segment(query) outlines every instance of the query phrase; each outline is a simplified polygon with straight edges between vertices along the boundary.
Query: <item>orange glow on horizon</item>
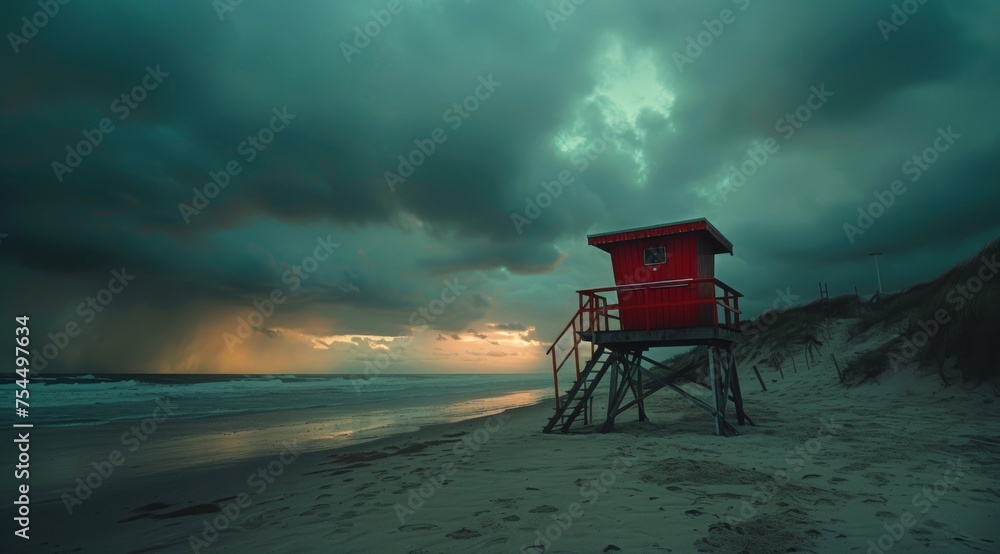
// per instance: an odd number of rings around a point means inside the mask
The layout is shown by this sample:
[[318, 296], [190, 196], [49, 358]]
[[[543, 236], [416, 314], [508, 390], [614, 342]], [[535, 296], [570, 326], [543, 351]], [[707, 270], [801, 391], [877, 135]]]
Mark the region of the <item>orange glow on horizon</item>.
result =
[[257, 331], [230, 346], [222, 337], [226, 332], [235, 337], [233, 318], [223, 318], [199, 332], [199, 338], [172, 359], [163, 359], [156, 366], [159, 373], [188, 373], [197, 372], [251, 374], [312, 373], [332, 374], [345, 373], [363, 373], [377, 359], [390, 360], [383, 373], [540, 373], [546, 370], [543, 345], [529, 337], [535, 327], [518, 330], [499, 329], [492, 324], [486, 324], [478, 331], [471, 328], [459, 333], [427, 331], [408, 336], [361, 335], [357, 334], [331, 335], [314, 335], [303, 329], [272, 327], [265, 333]]

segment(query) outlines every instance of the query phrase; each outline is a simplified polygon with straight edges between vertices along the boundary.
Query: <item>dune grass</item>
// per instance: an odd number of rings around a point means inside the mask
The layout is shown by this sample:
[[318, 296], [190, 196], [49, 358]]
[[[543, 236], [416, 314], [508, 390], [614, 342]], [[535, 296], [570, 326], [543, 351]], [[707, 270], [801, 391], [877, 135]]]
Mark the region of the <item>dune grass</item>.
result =
[[[905, 335], [915, 345], [919, 344], [921, 335], [928, 335], [927, 345], [918, 349], [918, 361], [942, 363], [947, 358], [954, 357], [963, 379], [977, 384], [994, 377], [1000, 377], [1000, 354], [996, 351], [1000, 340], [1000, 274], [994, 274], [989, 262], [1000, 258], [1000, 238], [986, 245], [980, 252], [958, 264], [937, 279], [913, 292], [912, 312]], [[940, 314], [946, 314], [948, 318], [935, 334], [933, 322]]]
[[856, 335], [867, 331], [879, 324], [895, 326], [901, 330], [900, 336], [884, 347], [859, 357], [848, 364], [849, 373], [865, 378], [873, 378], [898, 363], [914, 362], [921, 366], [935, 367], [946, 381], [944, 366], [946, 360], [954, 359], [963, 381], [978, 385], [987, 380], [1000, 377], [1000, 358], [994, 346], [1000, 342], [1000, 275], [993, 273], [990, 263], [1000, 257], [1000, 238], [987, 244], [976, 254], [957, 264], [937, 278], [883, 298], [879, 303], [862, 306], [859, 311], [859, 324], [851, 331]]

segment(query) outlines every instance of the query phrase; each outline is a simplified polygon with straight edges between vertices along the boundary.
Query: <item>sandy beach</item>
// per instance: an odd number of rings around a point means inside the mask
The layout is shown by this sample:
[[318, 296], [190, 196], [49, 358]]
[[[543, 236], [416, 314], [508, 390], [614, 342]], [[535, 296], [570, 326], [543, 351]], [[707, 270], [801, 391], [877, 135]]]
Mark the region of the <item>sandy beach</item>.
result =
[[762, 392], [751, 371], [743, 374], [747, 410], [758, 426], [741, 428], [743, 435], [726, 439], [714, 436], [710, 417], [688, 401], [661, 391], [646, 403], [651, 421], [639, 423], [632, 412], [623, 415], [614, 434], [542, 434], [540, 430], [552, 408], [546, 403], [337, 450], [299, 453], [292, 444], [275, 455], [227, 465], [198, 465], [180, 472], [113, 480], [71, 516], [53, 493], [37, 504], [34, 533], [40, 538], [58, 529], [60, 540], [36, 543], [53, 552], [655, 552], [996, 552], [1000, 545], [996, 396], [987, 388], [943, 387], [938, 376], [904, 371], [876, 383], [845, 390], [828, 355], [844, 356], [869, 347], [876, 336], [847, 341], [844, 320], [832, 328], [835, 339], [820, 349], [823, 361], [783, 374], [761, 369], [769, 392]]

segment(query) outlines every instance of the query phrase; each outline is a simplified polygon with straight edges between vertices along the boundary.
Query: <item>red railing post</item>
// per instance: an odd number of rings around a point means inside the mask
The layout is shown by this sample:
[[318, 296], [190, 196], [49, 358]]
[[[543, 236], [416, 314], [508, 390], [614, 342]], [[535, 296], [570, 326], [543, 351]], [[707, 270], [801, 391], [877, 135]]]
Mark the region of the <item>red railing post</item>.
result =
[[[731, 327], [738, 324], [737, 314], [731, 310], [727, 310], [727, 324]], [[727, 291], [727, 306], [732, 307], [732, 303], [734, 302], [735, 298], [732, 294]]]
[[580, 364], [578, 344], [577, 337], [577, 330], [575, 318], [574, 319], [572, 329], [574, 340], [574, 353], [575, 363], [576, 377], [578, 381], [580, 377]]
[[[712, 310], [713, 316], [713, 323], [715, 328], [718, 328], [718, 308], [719, 308], [717, 301], [715, 305]], [[716, 283], [713, 282], [712, 286], [713, 292], [713, 297], [716, 301], [719, 299], [715, 294]]]
[[729, 299], [729, 295], [728, 291], [724, 291], [723, 302], [723, 306], [725, 318], [725, 326], [728, 327], [730, 326], [730, 320]]
[[556, 408], [558, 411], [560, 408], [560, 396], [558, 384], [558, 375], [556, 359], [556, 349], [552, 349], [553, 373], [555, 394]]

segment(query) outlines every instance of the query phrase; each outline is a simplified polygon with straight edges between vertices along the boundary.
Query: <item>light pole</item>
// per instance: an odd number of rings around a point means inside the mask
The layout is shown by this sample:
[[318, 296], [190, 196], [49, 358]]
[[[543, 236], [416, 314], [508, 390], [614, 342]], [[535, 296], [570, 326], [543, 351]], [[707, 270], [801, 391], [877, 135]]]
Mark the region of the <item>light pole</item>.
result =
[[873, 252], [868, 255], [875, 257], [875, 261], [877, 277], [878, 281], [878, 291], [880, 297], [883, 292], [878, 261], [878, 257], [884, 254], [881, 252]]

